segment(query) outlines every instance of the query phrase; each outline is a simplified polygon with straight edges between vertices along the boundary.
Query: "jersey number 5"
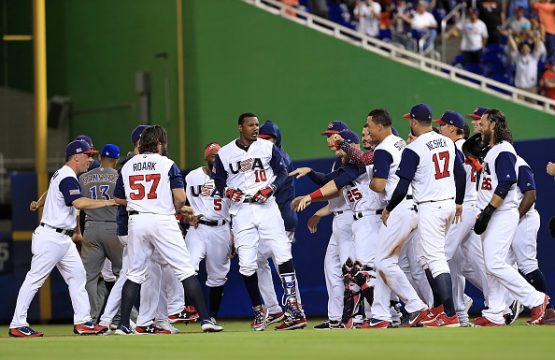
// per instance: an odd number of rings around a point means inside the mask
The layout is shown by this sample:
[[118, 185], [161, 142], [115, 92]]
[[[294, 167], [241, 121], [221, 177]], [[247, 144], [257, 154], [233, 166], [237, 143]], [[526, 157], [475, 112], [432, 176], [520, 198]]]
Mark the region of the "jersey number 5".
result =
[[151, 183], [147, 196], [147, 199], [157, 199], [157, 195], [156, 191], [161, 178], [160, 174], [149, 174], [147, 175], [138, 175], [130, 176], [129, 179], [130, 188], [134, 191], [130, 193], [131, 200], [140, 200], [144, 199], [145, 195], [145, 186], [142, 182]]
[[220, 198], [214, 198], [213, 202], [214, 204], [214, 209], [215, 211], [219, 211], [222, 210], [222, 199]]
[[[433, 154], [432, 159], [435, 165], [435, 179], [441, 179], [447, 177], [451, 176], [450, 175], [448, 168], [449, 162], [449, 153], [448, 151], [444, 151], [436, 154]], [[440, 162], [442, 162], [443, 160], [443, 166], [440, 166]]]

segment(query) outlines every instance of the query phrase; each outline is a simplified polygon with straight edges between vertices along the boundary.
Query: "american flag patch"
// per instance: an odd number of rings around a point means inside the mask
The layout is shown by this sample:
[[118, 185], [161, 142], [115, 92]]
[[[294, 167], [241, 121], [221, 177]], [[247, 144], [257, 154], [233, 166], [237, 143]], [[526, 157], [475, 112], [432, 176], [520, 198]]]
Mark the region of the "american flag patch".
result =
[[82, 192], [78, 189], [71, 189], [70, 191], [69, 189], [69, 194], [72, 195], [80, 195], [81, 193]]
[[212, 193], [215, 187], [213, 183], [212, 184], [208, 183], [207, 183], [205, 184], [204, 184], [201, 191], [201, 195], [204, 196], [210, 196]]
[[240, 162], [241, 170], [243, 172], [245, 172], [251, 170], [254, 162], [254, 160], [253, 158], [249, 158]]

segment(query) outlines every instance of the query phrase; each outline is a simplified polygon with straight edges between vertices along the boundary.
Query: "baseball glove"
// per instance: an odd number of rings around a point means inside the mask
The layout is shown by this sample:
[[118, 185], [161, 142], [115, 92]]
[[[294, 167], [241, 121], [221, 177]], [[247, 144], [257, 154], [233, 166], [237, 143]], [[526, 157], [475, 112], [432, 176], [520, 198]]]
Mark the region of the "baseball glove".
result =
[[462, 149], [465, 157], [471, 157], [477, 159], [481, 159], [486, 155], [489, 150], [489, 146], [482, 143], [481, 134], [478, 133], [474, 135], [467, 139], [463, 145]]

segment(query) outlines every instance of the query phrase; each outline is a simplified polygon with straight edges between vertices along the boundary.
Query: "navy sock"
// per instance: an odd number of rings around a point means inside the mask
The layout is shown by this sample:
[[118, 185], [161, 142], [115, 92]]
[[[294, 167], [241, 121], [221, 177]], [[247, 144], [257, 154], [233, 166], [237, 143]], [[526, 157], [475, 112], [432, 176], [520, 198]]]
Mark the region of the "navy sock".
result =
[[292, 258], [284, 263], [278, 266], [278, 269], [280, 274], [293, 273], [295, 272], [293, 261]]
[[256, 272], [249, 276], [242, 275], [250, 299], [253, 307], [255, 307], [261, 305], [262, 303], [261, 295], [260, 294], [258, 284], [258, 279], [257, 274]]
[[545, 293], [546, 291], [545, 279], [542, 273], [539, 269], [537, 269], [525, 275], [526, 280], [538, 291]]
[[196, 276], [194, 275], [182, 280], [184, 291], [188, 295], [192, 305], [194, 305], [199, 315], [201, 321], [208, 319], [209, 317], [208, 311], [207, 311], [203, 293], [199, 282]]
[[428, 281], [432, 290], [433, 296], [433, 300], [434, 302], [433, 307], [437, 307], [441, 305], [441, 298], [439, 294], [435, 280], [430, 270], [429, 269], [425, 269], [425, 273]]
[[210, 316], [214, 318], [218, 318], [217, 317], [223, 295], [224, 286], [222, 285], [223, 286], [214, 287], [210, 287], [209, 296]]
[[133, 307], [140, 292], [140, 284], [135, 283], [128, 279], [127, 279], [123, 286], [122, 290], [122, 294], [120, 312], [120, 320], [119, 325], [124, 327], [130, 328], [130, 314]]
[[452, 292], [452, 284], [451, 275], [448, 273], [443, 273], [434, 278], [437, 288], [441, 301], [444, 306], [444, 311], [447, 316], [451, 317], [456, 314], [454, 307]]

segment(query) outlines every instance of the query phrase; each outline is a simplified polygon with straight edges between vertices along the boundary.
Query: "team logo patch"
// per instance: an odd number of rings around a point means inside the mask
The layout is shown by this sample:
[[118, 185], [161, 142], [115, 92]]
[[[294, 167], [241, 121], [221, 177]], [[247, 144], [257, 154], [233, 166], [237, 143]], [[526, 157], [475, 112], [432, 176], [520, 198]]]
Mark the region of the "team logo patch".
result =
[[327, 129], [332, 129], [334, 125], [333, 122], [330, 122], [327, 127], [329, 128]]
[[253, 158], [249, 158], [240, 162], [240, 168], [242, 172], [245, 172], [251, 170], [253, 166], [254, 160]]
[[69, 194], [72, 195], [80, 195], [81, 193], [82, 192], [78, 189], [71, 189], [70, 191], [69, 189]]
[[213, 182], [209, 182], [205, 184], [204, 184], [201, 189], [201, 195], [204, 196], [211, 196], [212, 193], [215, 187]]

